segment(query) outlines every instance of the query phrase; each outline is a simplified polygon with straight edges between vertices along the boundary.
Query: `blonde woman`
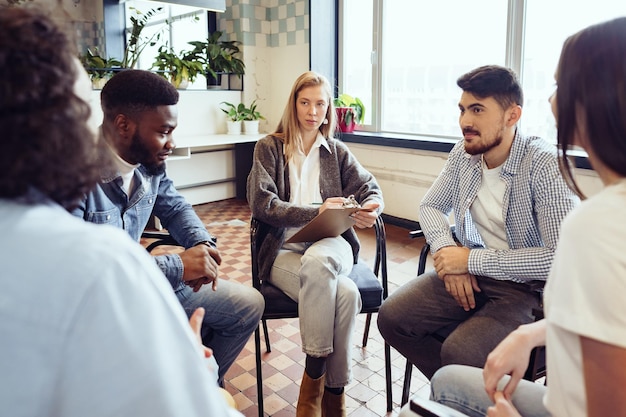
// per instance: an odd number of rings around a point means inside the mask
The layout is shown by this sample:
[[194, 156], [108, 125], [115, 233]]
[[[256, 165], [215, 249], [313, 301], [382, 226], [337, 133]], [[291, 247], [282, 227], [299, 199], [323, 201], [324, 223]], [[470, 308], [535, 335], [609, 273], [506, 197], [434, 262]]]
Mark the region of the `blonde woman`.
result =
[[361, 228], [372, 227], [383, 207], [382, 193], [374, 177], [363, 168], [345, 145], [333, 137], [336, 125], [331, 86], [326, 78], [314, 72], [306, 72], [295, 81], [281, 120], [275, 132], [260, 140], [255, 148], [253, 165], [247, 182], [247, 195], [253, 216], [267, 225], [267, 233], [259, 250], [259, 274], [298, 302], [302, 348], [306, 355], [306, 363], [297, 406], [297, 416], [345, 416], [345, 400], [344, 387], [351, 381], [351, 360], [352, 338], [356, 316], [361, 308], [361, 299], [356, 285], [348, 276], [358, 258], [359, 242], [352, 227], [339, 237], [322, 239], [316, 242], [286, 243], [288, 239], [318, 214], [334, 204], [341, 203], [351, 194], [364, 207], [373, 210], [357, 212], [353, 217], [355, 226]]

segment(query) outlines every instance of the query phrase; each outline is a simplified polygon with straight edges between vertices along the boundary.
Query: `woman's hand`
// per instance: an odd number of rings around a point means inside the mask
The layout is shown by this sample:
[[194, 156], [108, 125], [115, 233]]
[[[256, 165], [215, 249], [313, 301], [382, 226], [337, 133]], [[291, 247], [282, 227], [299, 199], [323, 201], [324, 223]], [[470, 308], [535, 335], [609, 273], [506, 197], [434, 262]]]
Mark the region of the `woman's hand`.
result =
[[491, 400], [495, 402], [495, 395], [498, 390], [498, 383], [504, 375], [510, 375], [510, 379], [502, 391], [506, 399], [510, 400], [513, 393], [524, 374], [528, 366], [530, 355], [532, 348], [545, 344], [545, 320], [520, 326], [497, 345], [495, 349], [488, 355], [483, 371], [483, 377], [486, 391]]
[[495, 404], [487, 409], [487, 417], [521, 417], [519, 413], [515, 408], [510, 401], [506, 399], [503, 393], [498, 390], [495, 394]]
[[378, 216], [376, 209], [380, 206], [376, 203], [370, 203], [363, 206], [361, 210], [356, 211], [351, 217], [355, 220], [355, 226], [359, 228], [371, 228], [375, 223]]

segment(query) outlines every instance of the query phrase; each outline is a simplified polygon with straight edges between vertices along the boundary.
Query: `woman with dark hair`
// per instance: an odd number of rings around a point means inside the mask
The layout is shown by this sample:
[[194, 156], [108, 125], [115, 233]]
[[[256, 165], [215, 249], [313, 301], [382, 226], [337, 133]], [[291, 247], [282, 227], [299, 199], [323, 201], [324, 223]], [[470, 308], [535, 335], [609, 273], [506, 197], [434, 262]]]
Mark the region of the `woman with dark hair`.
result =
[[281, 120], [275, 132], [260, 140], [255, 147], [253, 166], [247, 182], [247, 195], [253, 216], [269, 226], [259, 251], [260, 275], [298, 302], [302, 348], [306, 355], [306, 363], [296, 413], [298, 417], [333, 416], [346, 416], [344, 388], [351, 380], [351, 343], [356, 317], [361, 308], [361, 299], [356, 285], [348, 276], [358, 258], [359, 242], [352, 227], [338, 237], [322, 239], [316, 242], [286, 243], [288, 239], [319, 213], [337, 204], [342, 204], [350, 194], [368, 211], [358, 211], [353, 217], [356, 227], [372, 227], [383, 206], [382, 193], [374, 177], [363, 168], [345, 145], [333, 137], [336, 121], [330, 84], [326, 78], [313, 72], [306, 72], [295, 81]]
[[95, 124], [89, 124], [90, 114], [91, 82], [79, 62], [72, 42], [44, 12], [24, 7], [0, 6], [0, 117], [3, 151], [0, 155], [0, 259], [2, 263], [0, 278], [0, 333], [2, 337], [0, 360], [0, 402], [3, 416], [115, 417], [132, 416], [242, 416], [236, 410], [228, 407], [216, 383], [217, 375], [208, 369], [206, 354], [199, 342], [204, 309], [197, 309], [190, 321], [196, 334], [189, 327], [185, 314], [152, 258], [123, 231], [104, 225], [89, 224], [70, 215], [66, 209], [74, 206], [99, 180], [102, 167], [98, 155]]
[[[621, 392], [626, 384], [626, 306], [623, 295], [626, 290], [626, 223], [617, 220], [626, 205], [626, 17], [588, 27], [568, 38], [564, 44], [555, 77], [558, 87], [550, 100], [557, 123], [561, 169], [571, 188], [582, 196], [566, 158], [571, 146], [579, 146], [587, 152], [590, 163], [604, 184], [604, 188], [572, 211], [564, 221], [550, 276], [545, 287], [544, 304], [545, 320], [521, 326], [500, 343], [488, 357], [484, 370], [456, 365], [443, 368], [432, 379], [432, 399], [474, 416], [482, 415], [495, 416], [626, 416], [626, 398]], [[545, 344], [547, 350], [548, 388], [521, 379], [526, 369], [532, 348]]]

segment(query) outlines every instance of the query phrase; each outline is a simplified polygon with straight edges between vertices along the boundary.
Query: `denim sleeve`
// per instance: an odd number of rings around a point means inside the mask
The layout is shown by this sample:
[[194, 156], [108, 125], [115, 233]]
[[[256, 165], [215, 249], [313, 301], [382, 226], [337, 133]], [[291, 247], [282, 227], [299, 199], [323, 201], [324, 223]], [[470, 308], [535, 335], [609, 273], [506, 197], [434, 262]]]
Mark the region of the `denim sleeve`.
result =
[[182, 285], [184, 285], [183, 279], [183, 275], [184, 269], [182, 261], [179, 255], [175, 254], [166, 254], [154, 257], [155, 261], [170, 283], [173, 289], [176, 290]]

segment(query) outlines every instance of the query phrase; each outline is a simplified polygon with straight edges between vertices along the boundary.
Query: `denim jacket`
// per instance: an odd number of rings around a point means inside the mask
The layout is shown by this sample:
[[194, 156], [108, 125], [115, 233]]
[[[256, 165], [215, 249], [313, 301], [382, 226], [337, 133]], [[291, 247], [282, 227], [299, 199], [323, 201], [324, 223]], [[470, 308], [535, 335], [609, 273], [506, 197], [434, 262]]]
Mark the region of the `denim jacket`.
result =
[[[134, 173], [134, 188], [129, 198], [122, 188], [122, 178], [117, 174], [104, 176], [99, 184], [89, 193], [72, 214], [92, 223], [113, 225], [126, 231], [138, 242], [152, 212], [158, 217], [162, 224], [179, 244], [188, 249], [202, 242], [209, 242], [212, 246], [216, 246], [216, 238], [209, 233], [191, 206], [175, 188], [172, 182], [165, 173], [154, 175], [149, 174], [145, 167], [139, 166]], [[175, 291], [185, 287], [182, 279], [184, 270], [181, 258], [176, 254], [155, 256], [155, 261], [170, 282]]]

